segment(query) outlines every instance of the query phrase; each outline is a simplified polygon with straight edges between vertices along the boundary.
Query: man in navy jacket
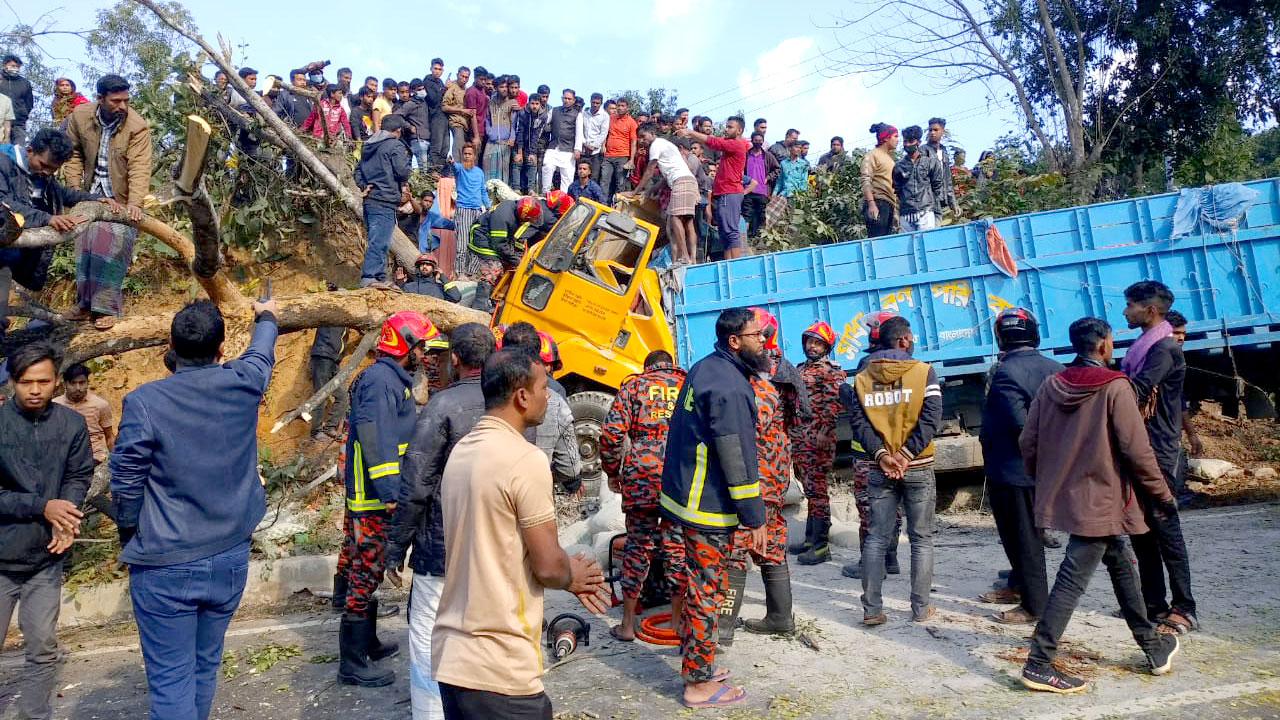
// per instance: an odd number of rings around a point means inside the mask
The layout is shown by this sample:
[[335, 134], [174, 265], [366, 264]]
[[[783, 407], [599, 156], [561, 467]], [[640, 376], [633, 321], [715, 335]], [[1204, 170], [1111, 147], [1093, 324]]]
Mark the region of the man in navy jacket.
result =
[[271, 377], [277, 333], [276, 304], [271, 300], [253, 303], [256, 323], [250, 347], [237, 359], [219, 365], [225, 330], [222, 314], [210, 300], [190, 302], [173, 319], [170, 342], [176, 367], [172, 376], [142, 385], [125, 396], [117, 439], [110, 457], [111, 488], [123, 549], [119, 559], [130, 566], [130, 591], [151, 697], [150, 720], [209, 717], [227, 627], [240, 601], [247, 577], [251, 534], [265, 513], [265, 492], [259, 478], [256, 432], [259, 406]]
[[986, 602], [1018, 604], [1013, 608], [995, 614], [993, 619], [1006, 624], [1034, 624], [1044, 612], [1048, 599], [1048, 589], [1043, 542], [1034, 521], [1035, 480], [1027, 475], [1018, 443], [1031, 402], [1046, 379], [1065, 369], [1061, 364], [1040, 354], [1036, 349], [1040, 341], [1037, 321], [1030, 311], [1020, 308], [1008, 308], [998, 315], [995, 324], [995, 335], [1003, 357], [993, 368], [983, 410], [983, 423], [980, 436], [991, 507], [1001, 541], [1012, 568], [1007, 588], [991, 591], [979, 597]]
[[732, 532], [741, 525], [751, 529], [753, 548], [763, 548], [765, 537], [765, 514], [759, 486], [755, 426], [756, 411], [754, 393], [748, 379], [752, 374], [768, 374], [771, 365], [764, 353], [763, 334], [754, 313], [747, 309], [723, 310], [716, 324], [717, 342], [714, 351], [691, 368], [680, 390], [669, 428], [659, 500], [661, 515], [683, 527], [688, 576], [678, 579], [686, 588], [681, 642], [684, 705], [691, 707], [729, 705], [745, 699], [746, 691], [723, 682], [728, 674], [714, 663], [718, 636], [716, 615], [725, 595], [726, 573], [724, 562]]

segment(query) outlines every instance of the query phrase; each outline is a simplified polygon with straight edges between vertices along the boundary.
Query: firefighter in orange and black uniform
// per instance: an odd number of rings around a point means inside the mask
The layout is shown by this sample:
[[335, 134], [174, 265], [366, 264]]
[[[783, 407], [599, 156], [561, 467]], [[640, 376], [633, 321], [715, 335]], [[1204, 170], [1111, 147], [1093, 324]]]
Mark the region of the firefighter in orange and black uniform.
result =
[[[659, 500], [669, 421], [686, 374], [666, 351], [656, 349], [645, 358], [643, 372], [626, 380], [619, 388], [606, 417], [599, 443], [603, 471], [609, 479], [610, 489], [622, 495], [622, 507], [626, 516], [627, 534], [622, 569], [623, 618], [621, 624], [611, 629], [611, 635], [617, 640], [632, 641], [639, 597], [653, 559], [663, 547]], [[677, 568], [683, 564], [682, 547], [677, 558], [664, 557], [672, 595], [673, 617], [677, 617], [680, 603]]]

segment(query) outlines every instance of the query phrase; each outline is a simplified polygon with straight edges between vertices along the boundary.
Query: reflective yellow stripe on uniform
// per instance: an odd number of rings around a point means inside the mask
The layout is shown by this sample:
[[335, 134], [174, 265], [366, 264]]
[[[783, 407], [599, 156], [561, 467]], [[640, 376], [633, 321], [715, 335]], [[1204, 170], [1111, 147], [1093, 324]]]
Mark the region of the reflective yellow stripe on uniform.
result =
[[[695, 465], [693, 479], [690, 489], [688, 503], [683, 505], [663, 493], [660, 497], [660, 504], [678, 517], [695, 524], [714, 527], [737, 527], [739, 520], [736, 514], [709, 513], [699, 509], [701, 497], [705, 486], [707, 463], [707, 446], [703, 443], [698, 443], [695, 453]], [[755, 487], [757, 495], [759, 490], [758, 482]]]
[[864, 447], [855, 439], [850, 441], [851, 443], [851, 449], [856, 452], [866, 454]]
[[388, 462], [369, 468], [369, 479], [377, 479], [399, 473], [400, 469], [399, 462]]
[[760, 496], [760, 484], [757, 482], [749, 485], [742, 485], [736, 486], [730, 485], [728, 488], [730, 497], [735, 500], [742, 500]]
[[447, 290], [456, 289], [456, 283], [452, 281], [443, 284], [443, 289]]
[[385, 509], [384, 503], [379, 499], [367, 499], [365, 493], [365, 470], [361, 445], [358, 440], [353, 443], [354, 447], [353, 458], [353, 498], [346, 498], [346, 505], [348, 510], [356, 512], [376, 511]]
[[408, 443], [399, 444], [397, 450], [399, 455], [403, 456], [407, 451]]

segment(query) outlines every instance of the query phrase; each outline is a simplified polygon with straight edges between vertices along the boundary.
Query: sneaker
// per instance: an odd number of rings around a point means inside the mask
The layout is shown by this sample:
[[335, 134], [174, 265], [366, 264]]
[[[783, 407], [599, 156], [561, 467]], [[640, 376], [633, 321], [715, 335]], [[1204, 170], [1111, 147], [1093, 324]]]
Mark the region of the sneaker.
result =
[[1146, 656], [1151, 666], [1152, 674], [1158, 676], [1168, 674], [1172, 669], [1172, 659], [1178, 652], [1180, 648], [1180, 641], [1177, 635], [1162, 634], [1158, 636], [1155, 649], [1146, 651]]
[[1028, 664], [1023, 667], [1021, 675], [1021, 681], [1024, 686], [1031, 690], [1047, 692], [1058, 694], [1071, 694], [1083, 692], [1087, 689], [1087, 684], [1083, 679], [1064, 674], [1052, 666], [1042, 669]]
[[863, 621], [863, 625], [869, 627], [882, 625], [887, 622], [887, 617], [883, 612], [878, 614], [870, 615], [864, 615]]
[[842, 568], [841, 572], [844, 577], [855, 579], [861, 579], [862, 575], [861, 561], [853, 561], [845, 564]]

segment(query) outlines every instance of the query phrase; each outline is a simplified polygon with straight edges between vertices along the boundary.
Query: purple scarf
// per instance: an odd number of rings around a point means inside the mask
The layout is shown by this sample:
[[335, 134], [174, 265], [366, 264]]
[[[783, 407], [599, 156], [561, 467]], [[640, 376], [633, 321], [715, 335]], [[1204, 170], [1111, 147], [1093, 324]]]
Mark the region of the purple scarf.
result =
[[1145, 359], [1149, 351], [1156, 343], [1172, 334], [1172, 325], [1166, 320], [1143, 332], [1139, 339], [1129, 348], [1121, 362], [1121, 368], [1129, 377], [1133, 377], [1141, 371], [1145, 363]]

